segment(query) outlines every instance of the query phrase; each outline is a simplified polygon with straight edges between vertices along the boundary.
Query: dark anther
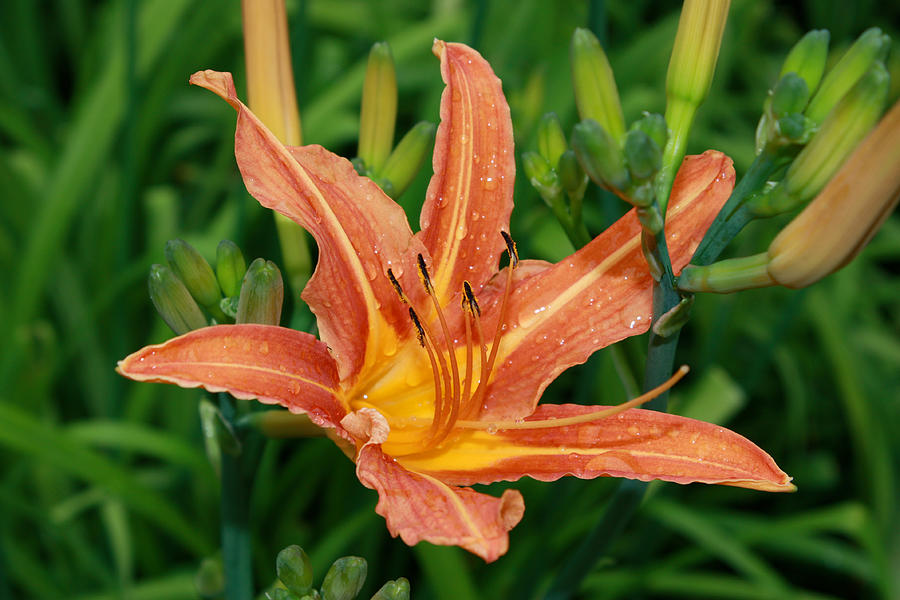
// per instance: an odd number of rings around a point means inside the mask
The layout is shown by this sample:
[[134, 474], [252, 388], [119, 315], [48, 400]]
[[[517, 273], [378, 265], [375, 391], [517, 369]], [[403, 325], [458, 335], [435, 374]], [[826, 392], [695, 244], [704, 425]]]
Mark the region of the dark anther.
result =
[[480, 308], [471, 286], [468, 281], [463, 281], [464, 301], [468, 306], [472, 313], [477, 316], [481, 315]]
[[514, 268], [517, 266], [519, 260], [515, 244], [510, 235], [506, 232], [501, 230], [501, 234], [506, 244], [510, 260], [510, 266]]
[[423, 255], [421, 254], [417, 254], [418, 267], [421, 279], [427, 293], [432, 294], [433, 292], [433, 287], [428, 272]]
[[410, 317], [414, 324], [417, 330], [417, 339], [421, 346], [425, 347], [426, 344], [425, 339], [425, 333], [417, 314], [413, 308], [409, 306], [409, 313]]
[[391, 269], [387, 269], [387, 273], [390, 281], [398, 295], [402, 303], [407, 303], [407, 300], [398, 281], [394, 275]]

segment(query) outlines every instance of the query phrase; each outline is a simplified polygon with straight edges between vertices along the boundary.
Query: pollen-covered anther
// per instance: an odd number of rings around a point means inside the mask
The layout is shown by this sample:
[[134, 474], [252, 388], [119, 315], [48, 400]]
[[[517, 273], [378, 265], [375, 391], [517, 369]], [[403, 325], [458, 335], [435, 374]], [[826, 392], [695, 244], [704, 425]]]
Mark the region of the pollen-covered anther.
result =
[[421, 282], [426, 292], [431, 296], [434, 292], [433, 287], [427, 268], [424, 258], [422, 254], [417, 254], [417, 260], [418, 270]]
[[404, 304], [408, 304], [408, 301], [405, 295], [399, 282], [396, 278], [391, 269], [390, 268], [387, 270], [387, 274], [391, 283], [399, 297], [400, 301]]
[[463, 308], [469, 312], [474, 316], [481, 316], [481, 310], [473, 291], [468, 281], [463, 281]]
[[413, 308], [409, 307], [408, 309], [409, 315], [417, 331], [417, 339], [420, 344], [423, 348], [426, 347], [426, 339], [424, 330], [417, 314]]

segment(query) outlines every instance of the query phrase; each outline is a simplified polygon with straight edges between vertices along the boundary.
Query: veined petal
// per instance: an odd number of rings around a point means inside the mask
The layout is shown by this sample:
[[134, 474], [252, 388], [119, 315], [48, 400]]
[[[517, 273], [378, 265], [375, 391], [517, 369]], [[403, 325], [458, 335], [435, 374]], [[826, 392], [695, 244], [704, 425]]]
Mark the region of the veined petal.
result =
[[237, 97], [230, 73], [204, 71], [193, 74], [191, 82], [211, 90], [229, 102], [238, 112], [235, 140], [235, 155], [247, 189], [261, 204], [293, 219], [313, 235], [319, 247], [319, 261], [314, 275], [302, 294], [317, 317], [321, 338], [332, 350], [343, 380], [378, 361], [383, 353], [390, 354], [409, 329], [409, 320], [386, 275], [388, 267], [399, 274], [408, 270], [415, 276], [414, 255], [425, 250], [413, 237], [403, 210], [389, 198], [370, 180], [357, 174], [349, 162], [318, 146], [285, 147]]
[[335, 427], [346, 414], [346, 409], [335, 394], [338, 384], [337, 368], [325, 344], [309, 334], [281, 327], [248, 325], [222, 325], [195, 330], [159, 345], [147, 346], [120, 361], [116, 370], [121, 374], [137, 381], [172, 383], [186, 388], [201, 387], [211, 392], [228, 392], [239, 399], [257, 399], [264, 403], [281, 405], [296, 413], [307, 413], [312, 421], [321, 427]]
[[[573, 365], [582, 363], [596, 350], [647, 330], [652, 316], [652, 280], [641, 249], [641, 229], [634, 212], [630, 211], [589, 244], [569, 257], [544, 270], [532, 268], [515, 282], [511, 296], [507, 329], [502, 339], [497, 363], [499, 367], [487, 391], [485, 418], [515, 418], [530, 414], [544, 389], [561, 372]], [[687, 264], [707, 229], [732, 190], [734, 182], [733, 162], [721, 152], [708, 151], [702, 155], [686, 157], [674, 183], [666, 221], [667, 241], [674, 269], [678, 273]], [[498, 303], [505, 275], [501, 273], [485, 291], [484, 312], [489, 332], [495, 327]]]
[[[468, 485], [505, 480], [511, 481], [527, 476], [543, 481], [553, 481], [569, 474], [583, 479], [610, 476], [644, 480], [659, 479], [683, 484], [694, 482], [729, 485], [767, 491], [794, 491], [791, 480], [762, 449], [738, 434], [713, 424], [650, 410], [631, 409], [617, 415], [585, 423], [537, 429], [501, 429], [492, 434], [485, 431], [462, 432], [443, 450], [397, 459], [403, 467], [420, 472], [454, 485]], [[523, 423], [546, 422], [596, 412], [608, 407], [572, 405], [542, 405]]]
[[413, 545], [422, 540], [441, 545], [457, 545], [491, 562], [506, 553], [508, 546], [508, 532], [523, 518], [524, 502], [520, 493], [514, 490], [507, 490], [498, 498], [476, 492], [469, 488], [448, 485], [434, 477], [407, 470], [381, 451], [378, 444], [366, 444], [357, 455], [357, 475], [365, 486], [375, 490], [380, 497], [375, 511], [384, 517], [391, 535], [401, 537], [406, 544]]
[[421, 231], [418, 235], [433, 257], [432, 277], [438, 295], [443, 305], [461, 289], [463, 280], [469, 280], [477, 291], [497, 269], [499, 258], [505, 247], [499, 232], [507, 229], [512, 208], [515, 168], [512, 127], [508, 105], [502, 91], [500, 81], [480, 54], [467, 46], [435, 40], [433, 51], [441, 60], [442, 77], [446, 84], [440, 108], [441, 123], [437, 131], [433, 161], [434, 174], [429, 185], [421, 216]]

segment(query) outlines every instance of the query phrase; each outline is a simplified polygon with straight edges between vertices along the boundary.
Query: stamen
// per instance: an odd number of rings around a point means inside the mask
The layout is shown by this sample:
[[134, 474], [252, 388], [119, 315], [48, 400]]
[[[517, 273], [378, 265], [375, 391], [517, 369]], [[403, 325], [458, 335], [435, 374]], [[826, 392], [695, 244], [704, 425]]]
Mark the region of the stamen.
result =
[[421, 280], [426, 292], [430, 295], [434, 294], [433, 286], [429, 276], [423, 255], [420, 252], [417, 257], [418, 268]]
[[414, 324], [417, 330], [417, 339], [422, 346], [426, 348], [425, 337], [425, 332], [420, 322], [417, 314], [413, 308], [411, 307], [408, 309], [410, 317]]
[[472, 289], [468, 281], [463, 281], [464, 297], [465, 302], [463, 307], [465, 310], [467, 304], [474, 314], [481, 315], [481, 311]]
[[433, 373], [435, 398], [434, 403], [434, 414], [428, 436], [430, 440], [433, 440], [444, 417], [446, 401], [451, 397], [450, 379], [446, 363], [437, 349], [436, 343], [430, 330], [419, 318], [415, 310], [410, 306], [409, 313], [420, 337], [420, 342], [427, 352]]
[[519, 259], [515, 243], [511, 237], [509, 233], [501, 230], [501, 234], [507, 246], [507, 250], [509, 255], [510, 261], [510, 267], [513, 268], [517, 267]]
[[394, 275], [390, 267], [387, 271], [388, 276], [391, 283], [398, 295], [400, 300], [403, 304], [408, 304], [408, 301], [398, 281]]
[[683, 365], [674, 373], [670, 379], [652, 390], [620, 405], [591, 413], [569, 417], [536, 421], [506, 421], [496, 422], [464, 421], [460, 420], [456, 422], [456, 426], [469, 429], [493, 431], [508, 430], [527, 430], [553, 428], [576, 425], [610, 417], [645, 403], [657, 397], [671, 388], [689, 372], [689, 367]]

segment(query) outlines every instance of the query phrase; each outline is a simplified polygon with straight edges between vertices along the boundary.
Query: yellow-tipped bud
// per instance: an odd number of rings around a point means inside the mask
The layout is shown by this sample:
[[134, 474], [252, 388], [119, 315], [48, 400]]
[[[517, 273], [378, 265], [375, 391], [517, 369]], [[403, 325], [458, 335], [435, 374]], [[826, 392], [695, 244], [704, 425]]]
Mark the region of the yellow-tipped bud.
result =
[[767, 216], [785, 212], [806, 203], [818, 193], [832, 177], [853, 149], [875, 124], [883, 109], [889, 86], [889, 76], [882, 63], [876, 62], [829, 114], [822, 126], [807, 146], [801, 151], [788, 170], [783, 181], [769, 192], [751, 203], [752, 210], [759, 216]]
[[860, 79], [869, 71], [874, 63], [883, 59], [890, 45], [890, 37], [882, 33], [880, 29], [873, 27], [862, 34], [834, 67], [829, 72], [816, 93], [810, 101], [805, 114], [809, 118], [816, 123], [822, 123], [831, 110]]
[[[666, 79], [666, 98], [679, 100], [695, 105], [702, 103], [708, 93], [717, 61], [720, 46], [731, 0], [685, 0], [681, 14]], [[672, 124], [667, 114], [667, 121]]]
[[587, 29], [579, 28], [574, 32], [570, 48], [570, 57], [575, 97], [579, 114], [582, 120], [592, 119], [601, 124], [614, 140], [620, 141], [625, 133], [625, 122], [612, 69], [598, 39]]
[[897, 103], [858, 147], [813, 202], [790, 223], [773, 241], [768, 250], [768, 272], [777, 283], [792, 288], [805, 287], [842, 267], [855, 257], [871, 238], [896, 205], [900, 194], [900, 103]]
[[363, 88], [358, 153], [368, 171], [376, 177], [380, 176], [381, 170], [391, 153], [393, 142], [397, 109], [397, 87], [395, 66], [388, 42], [379, 42], [373, 45], [369, 55], [365, 79]]
[[779, 80], [789, 73], [795, 73], [805, 82], [809, 94], [813, 94], [817, 89], [825, 70], [830, 35], [828, 30], [813, 30], [804, 35], [793, 47], [786, 58], [779, 75]]

